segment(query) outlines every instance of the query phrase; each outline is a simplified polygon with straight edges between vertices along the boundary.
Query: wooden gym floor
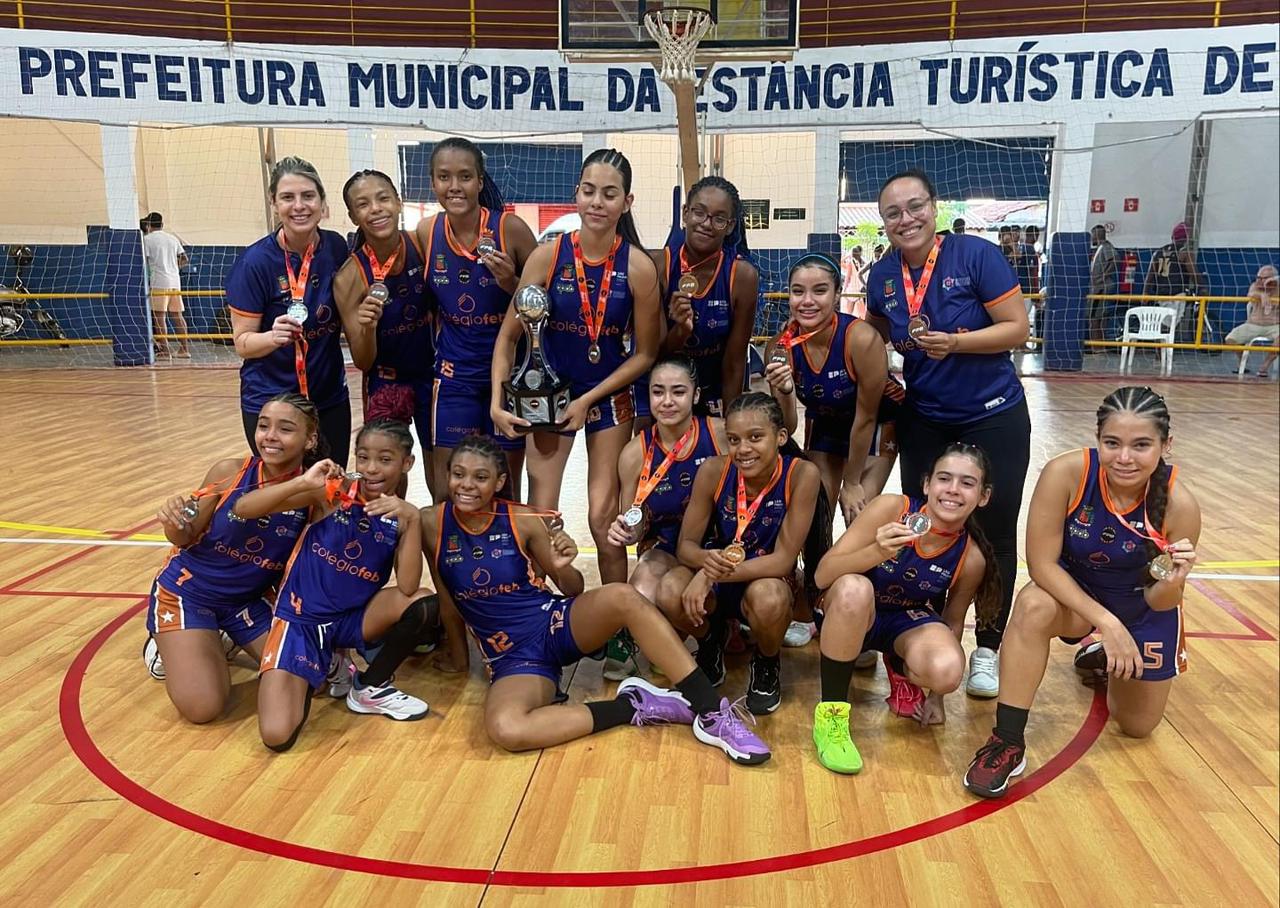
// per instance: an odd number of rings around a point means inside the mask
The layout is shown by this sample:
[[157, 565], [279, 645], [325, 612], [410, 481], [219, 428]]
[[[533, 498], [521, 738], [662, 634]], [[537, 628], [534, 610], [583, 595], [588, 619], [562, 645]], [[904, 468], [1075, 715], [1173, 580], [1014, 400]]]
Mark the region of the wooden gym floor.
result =
[[[164, 495], [192, 489], [212, 460], [244, 451], [233, 370], [167, 371], [0, 371], [0, 421], [6, 438], [0, 523], [0, 670], [11, 698], [0, 719], [0, 904], [199, 905], [262, 904], [581, 905], [1056, 904], [1276, 905], [1280, 874], [1278, 655], [1277, 391], [1272, 384], [1161, 382], [1174, 416], [1174, 456], [1205, 511], [1201, 563], [1185, 602], [1191, 671], [1176, 682], [1166, 719], [1146, 742], [1125, 739], [1105, 723], [1105, 704], [1076, 681], [1067, 646], [1056, 647], [1029, 727], [1030, 771], [1004, 802], [979, 802], [962, 791], [960, 776], [992, 724], [994, 704], [949, 696], [947, 725], [927, 731], [886, 714], [883, 669], [857, 676], [853, 693], [855, 736], [867, 765], [858, 777], [837, 777], [816, 764], [809, 732], [818, 683], [818, 644], [784, 654], [784, 705], [760, 725], [775, 758], [761, 769], [735, 767], [680, 728], [618, 730], [540, 753], [505, 755], [487, 743], [480, 719], [484, 686], [477, 663], [469, 678], [442, 676], [413, 660], [397, 682], [431, 702], [432, 716], [410, 726], [349, 713], [338, 701], [320, 699], [297, 748], [286, 756], [270, 755], [257, 740], [252, 666], [235, 666], [234, 706], [223, 720], [204, 727], [184, 726], [141, 663], [144, 597], [162, 556], [153, 514]], [[1032, 474], [1052, 453], [1091, 442], [1093, 411], [1116, 379], [1028, 379], [1035, 428]], [[583, 662], [571, 675], [574, 698], [610, 696], [597, 663]], [[587, 546], [583, 503], [566, 501], [570, 531]], [[736, 697], [745, 686], [745, 669], [737, 662], [725, 689]], [[419, 473], [409, 497], [426, 503]], [[583, 476], [581, 445], [569, 469]], [[580, 559], [591, 584], [595, 559]]]

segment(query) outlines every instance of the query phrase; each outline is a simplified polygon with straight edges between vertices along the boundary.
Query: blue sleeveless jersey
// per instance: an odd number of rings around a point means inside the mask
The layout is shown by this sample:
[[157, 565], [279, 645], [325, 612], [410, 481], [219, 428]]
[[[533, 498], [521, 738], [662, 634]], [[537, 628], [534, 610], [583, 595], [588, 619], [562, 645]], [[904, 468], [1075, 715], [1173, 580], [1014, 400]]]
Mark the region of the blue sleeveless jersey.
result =
[[[868, 276], [867, 293], [868, 312], [888, 320], [890, 341], [903, 358], [907, 400], [921, 416], [940, 423], [967, 424], [1010, 408], [1022, 401], [1024, 392], [1009, 354], [953, 353], [940, 360], [930, 359], [907, 334], [909, 315], [900, 253], [894, 249], [873, 266]], [[945, 236], [921, 311], [929, 320], [932, 330], [953, 333], [978, 330], [994, 324], [987, 309], [1019, 291], [1018, 279], [996, 245], [977, 237], [965, 235]], [[911, 269], [912, 280], [917, 286], [923, 269]]]
[[[1139, 502], [1133, 509], [1118, 516], [1110, 500], [1095, 448], [1084, 449], [1083, 477], [1064, 520], [1062, 550], [1059, 563], [1084, 591], [1128, 625], [1139, 621], [1151, 611], [1144, 597], [1150, 559], [1143, 536], [1124, 526], [1118, 517], [1122, 516], [1136, 531], [1147, 532], [1144, 502]], [[1178, 472], [1175, 465], [1169, 481], [1171, 490]]]
[[[777, 540], [790, 499], [792, 478], [798, 459], [785, 454], [781, 459], [783, 466], [777, 482], [765, 491], [765, 498], [745, 530], [742, 540], [748, 559], [764, 556], [772, 552]], [[737, 529], [736, 504], [738, 468], [731, 458], [727, 458], [715, 495], [714, 526], [719, 548], [729, 544], [734, 538]], [[752, 496], [748, 495], [748, 507]]]
[[[377, 326], [377, 351], [371, 373], [387, 380], [404, 381], [428, 379], [432, 376], [433, 352], [431, 301], [426, 291], [423, 261], [412, 234], [401, 231], [401, 270], [395, 274], [388, 274], [383, 280], [390, 294]], [[362, 247], [351, 254], [360, 267], [366, 288], [374, 282], [373, 269]]]
[[[673, 461], [666, 475], [645, 500], [644, 505], [650, 517], [645, 540], [655, 540], [655, 546], [670, 554], [675, 555], [683, 514], [687, 510], [693, 483], [698, 467], [708, 459], [722, 453], [717, 446], [713, 432], [706, 417], [694, 416], [693, 448], [686, 455]], [[659, 440], [655, 445], [656, 427], [652, 426], [642, 431], [642, 443], [649, 456], [650, 470], [657, 471], [668, 453]]]
[[809, 359], [806, 342], [788, 349], [797, 398], [805, 405], [807, 419], [831, 417], [851, 417], [855, 414], [857, 401], [857, 378], [853, 363], [846, 354], [848, 332], [856, 320], [854, 316], [837, 312], [837, 323], [831, 338], [828, 354], [823, 362], [814, 364]]
[[477, 639], [485, 660], [491, 662], [528, 641], [539, 641], [545, 635], [551, 606], [565, 600], [552, 592], [537, 575], [515, 525], [515, 509], [510, 501], [494, 500], [496, 514], [490, 516], [483, 529], [473, 533], [464, 528], [455, 515], [452, 502], [446, 501], [441, 508], [434, 555], [438, 576], [453, 600], [460, 614]]
[[209, 525], [200, 538], [187, 547], [173, 549], [157, 577], [159, 584], [169, 590], [195, 599], [205, 605], [238, 605], [261, 598], [276, 586], [309, 516], [308, 509], [298, 509], [247, 520], [233, 514], [234, 503], [244, 494], [262, 485], [262, 461], [256, 457], [249, 457], [243, 463], [230, 488], [221, 495]]
[[[723, 359], [733, 319], [731, 296], [734, 269], [737, 258], [733, 253], [726, 252], [719, 268], [708, 285], [701, 287], [691, 300], [694, 316], [694, 328], [681, 351], [692, 359], [696, 367], [698, 384], [704, 399], [723, 399]], [[681, 272], [680, 255], [683, 242], [666, 248], [667, 278], [667, 292], [663, 311], [669, 314], [669, 303], [678, 286]], [[672, 324], [668, 316], [668, 327]]]
[[276, 605], [276, 616], [293, 623], [313, 625], [328, 623], [362, 609], [389, 581], [394, 563], [398, 538], [398, 522], [393, 518], [367, 516], [361, 503], [357, 502], [344, 510], [335, 510], [306, 528], [288, 565]]
[[[426, 254], [430, 288], [438, 303], [439, 323], [436, 340], [436, 373], [438, 377], [455, 379], [481, 387], [487, 394], [490, 386], [490, 366], [497, 337], [511, 298], [499, 285], [485, 266], [475, 259], [472, 250], [462, 250], [445, 233], [446, 215], [442, 213], [435, 218]], [[506, 251], [504, 228], [506, 211], [491, 210], [482, 229], [490, 234], [499, 251]]]
[[[306, 365], [310, 399], [322, 410], [344, 402], [348, 397], [344, 361], [340, 345], [341, 320], [333, 297], [333, 277], [349, 255], [345, 239], [334, 231], [320, 230], [304, 298], [309, 314], [303, 328], [308, 345]], [[278, 230], [247, 247], [232, 266], [225, 288], [228, 306], [237, 314], [261, 320], [261, 330], [268, 330], [277, 317], [286, 314], [291, 299], [283, 248], [278, 244]], [[293, 344], [287, 344], [264, 356], [244, 360], [241, 367], [241, 409], [256, 414], [270, 398], [281, 392], [299, 390]], [[302, 257], [290, 251], [289, 256], [296, 276], [301, 267]]]
[[[958, 536], [949, 540], [944, 547], [929, 554], [922, 553], [917, 544], [903, 547], [894, 558], [885, 561], [865, 572], [875, 589], [875, 602], [877, 610], [894, 611], [909, 609], [931, 609], [930, 601], [948, 592], [960, 573], [972, 542], [967, 531], [961, 530]], [[926, 499], [904, 496], [899, 518], [924, 508]]]
[[[547, 286], [552, 308], [544, 333], [545, 350], [550, 363], [560, 376], [569, 380], [576, 396], [600, 384], [630, 355], [633, 308], [633, 300], [628, 278], [630, 244], [624, 239], [617, 250], [603, 325], [598, 340], [601, 353], [600, 362], [593, 364], [588, 360], [589, 337], [582, 311], [581, 299], [577, 285], [571, 235], [563, 234], [556, 239], [557, 251], [547, 277]], [[597, 295], [604, 270], [604, 263], [584, 260], [590, 302], [594, 308], [598, 303]]]

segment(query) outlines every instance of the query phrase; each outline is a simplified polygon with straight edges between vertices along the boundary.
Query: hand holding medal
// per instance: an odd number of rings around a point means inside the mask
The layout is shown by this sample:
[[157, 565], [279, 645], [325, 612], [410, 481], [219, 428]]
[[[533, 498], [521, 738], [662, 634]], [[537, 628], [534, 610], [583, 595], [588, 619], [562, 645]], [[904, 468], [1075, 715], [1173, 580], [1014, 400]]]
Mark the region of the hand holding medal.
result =
[[925, 262], [918, 287], [913, 282], [908, 264], [903, 260], [901, 270], [908, 311], [907, 334], [910, 339], [923, 348], [920, 340], [931, 333], [931, 324], [928, 316], [922, 312], [926, 294], [934, 272], [942, 243], [942, 238], [937, 236]]
[[373, 278], [357, 311], [357, 316], [360, 323], [366, 325], [375, 323], [380, 319], [382, 311], [390, 296], [389, 290], [384, 281], [399, 258], [403, 249], [403, 236], [401, 236], [399, 248], [384, 262], [380, 262], [375, 251], [369, 243], [364, 244], [363, 251], [368, 260]]
[[[652, 447], [645, 447], [642, 468], [632, 506], [622, 513], [621, 521], [629, 536], [628, 542], [635, 542], [643, 537], [645, 528], [649, 521], [649, 515], [644, 503], [666, 476], [678, 455], [685, 447], [692, 435], [695, 426], [691, 423], [655, 470], [651, 472], [653, 461]], [[656, 444], [656, 429], [654, 438]]]
[[834, 332], [839, 317], [834, 313], [828, 323], [807, 332], [798, 334], [799, 324], [793, 320], [788, 323], [776, 342], [765, 371], [766, 379], [772, 387], [784, 394], [792, 394], [795, 390], [794, 377], [791, 370], [792, 356], [792, 349], [803, 344], [811, 338], [829, 328]]
[[[301, 266], [297, 273], [294, 272], [289, 251], [285, 248], [284, 257], [286, 273], [290, 296], [290, 302], [286, 312], [287, 317], [301, 329], [306, 323], [309, 313], [305, 300], [305, 296], [315, 249], [315, 243], [309, 243], [302, 259]], [[308, 385], [306, 367], [308, 343], [300, 329], [293, 338], [295, 349], [295, 369], [300, 393], [304, 396], [308, 396]], [[273, 324], [273, 336], [276, 330]]]
[[739, 471], [737, 479], [735, 517], [736, 529], [733, 540], [719, 552], [720, 557], [730, 565], [730, 570], [745, 561], [747, 557], [746, 548], [742, 541], [745, 533], [764, 500], [779, 480], [782, 470], [782, 458], [776, 461], [771, 478], [748, 505], [745, 480]]

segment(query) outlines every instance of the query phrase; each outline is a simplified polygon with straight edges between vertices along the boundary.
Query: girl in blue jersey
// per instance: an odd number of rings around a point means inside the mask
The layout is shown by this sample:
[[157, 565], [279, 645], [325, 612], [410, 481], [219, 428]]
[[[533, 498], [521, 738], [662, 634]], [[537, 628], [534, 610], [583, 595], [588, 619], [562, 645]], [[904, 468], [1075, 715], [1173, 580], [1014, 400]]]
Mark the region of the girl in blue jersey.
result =
[[1125, 735], [1145, 738], [1162, 719], [1173, 679], [1187, 669], [1181, 610], [1185, 584], [1195, 563], [1201, 524], [1199, 504], [1165, 459], [1171, 444], [1169, 411], [1163, 398], [1148, 387], [1123, 387], [1106, 397], [1097, 412], [1097, 448], [1062, 453], [1046, 464], [1035, 486], [1027, 520], [1026, 552], [1031, 581], [1020, 590], [1005, 638], [995, 727], [987, 743], [979, 749], [964, 779], [965, 787], [981, 797], [999, 797], [1007, 791], [1009, 780], [1025, 770], [1025, 727], [1035, 694], [1042, 681], [1053, 637], [1075, 643], [1095, 631], [1102, 639], [1077, 655], [1077, 667], [1103, 669], [1109, 676], [1106, 705]]
[[182, 717], [200, 725], [221, 716], [231, 692], [221, 631], [235, 644], [259, 659], [271, 617], [271, 600], [285, 564], [310, 515], [305, 507], [251, 521], [240, 520], [232, 510], [240, 497], [260, 487], [280, 483], [301, 472], [305, 457], [313, 457], [320, 442], [316, 406], [298, 394], [285, 393], [266, 402], [256, 420], [255, 445], [261, 456], [220, 460], [210, 468], [195, 499], [196, 516], [190, 516], [191, 496], [176, 495], [164, 503], [157, 516], [168, 540], [174, 545], [152, 587], [146, 623], [163, 664], [166, 692]]
[[[976, 600], [980, 624], [992, 619], [1000, 606], [1000, 579], [988, 544], [972, 517], [991, 497], [990, 463], [981, 448], [955, 442], [947, 447], [923, 481], [926, 496], [882, 495], [871, 501], [818, 566], [816, 582], [825, 589], [821, 641], [821, 700], [815, 709], [813, 735], [821, 764], [836, 772], [853, 774], [862, 768], [862, 759], [850, 736], [849, 687], [858, 655], [865, 650], [882, 652], [891, 687], [887, 701], [892, 712], [927, 725], [945, 722], [942, 696], [956, 689], [963, 679], [964, 655], [960, 642], [968, 606]], [[920, 514], [928, 518], [928, 527], [910, 526]], [[932, 604], [941, 597], [946, 603], [941, 615]]]
[[[726, 406], [743, 391], [748, 346], [754, 325], [759, 281], [758, 271], [746, 256], [745, 226], [738, 191], [732, 183], [715, 175], [701, 179], [690, 188], [682, 213], [684, 231], [674, 233], [666, 246], [654, 256], [659, 269], [660, 294], [666, 305], [667, 331], [662, 343], [662, 352], [684, 354], [692, 359], [697, 371], [697, 388], [703, 409], [714, 416], [723, 416]], [[680, 288], [683, 276], [691, 274], [698, 284], [690, 293]], [[648, 417], [647, 402], [639, 411]]]
[[318, 229], [325, 212], [325, 190], [315, 167], [298, 157], [286, 157], [273, 167], [268, 190], [279, 227], [241, 252], [227, 277], [226, 294], [231, 316], [235, 350], [244, 360], [241, 369], [241, 406], [246, 436], [253, 446], [258, 411], [272, 396], [289, 390], [314, 400], [320, 416], [320, 435], [325, 438], [330, 457], [343, 466], [347, 463], [351, 426], [350, 404], [339, 337], [341, 322], [333, 297], [333, 278], [348, 256], [346, 241], [336, 232]]
[[[392, 178], [376, 170], [364, 170], [352, 175], [342, 189], [350, 220], [357, 226], [355, 248], [334, 279], [334, 294], [354, 365], [364, 373], [364, 419], [369, 422], [386, 416], [415, 424], [420, 439], [429, 445], [433, 368], [433, 300], [426, 291], [423, 253], [415, 234], [400, 230], [401, 202]], [[433, 486], [434, 475], [427, 469], [428, 486]]]
[[678, 538], [677, 555], [683, 567], [670, 569], [662, 578], [658, 595], [660, 607], [677, 629], [699, 639], [697, 662], [718, 687], [725, 680], [724, 649], [730, 617], [748, 624], [759, 649], [752, 660], [746, 700], [749, 711], [759, 716], [775, 711], [781, 703], [780, 648], [789, 623], [795, 595], [795, 568], [812, 522], [821, 483], [818, 468], [802, 458], [780, 452], [788, 437], [780, 405], [768, 394], [749, 391], [735, 399], [726, 416], [727, 454], [709, 459], [698, 470]]
[[[550, 746], [620, 725], [689, 724], [699, 741], [721, 748], [735, 763], [758, 764], [769, 759], [769, 749], [747, 728], [735, 707], [715, 694], [714, 688], [656, 608], [629, 585], [611, 584], [584, 593], [583, 576], [572, 566], [578, 547], [562, 529], [549, 529], [534, 509], [495, 497], [505, 477], [505, 459], [492, 439], [474, 434], [455, 447], [450, 465], [448, 501], [422, 511], [426, 554], [439, 595], [448, 641], [445, 669], [465, 670], [470, 658], [464, 627], [472, 632], [489, 672], [490, 685], [485, 704], [485, 726], [491, 740], [505, 750], [518, 751]], [[614, 700], [571, 705], [557, 703], [561, 669], [600, 647], [620, 629], [627, 629], [648, 657], [658, 662], [676, 683], [675, 690], [664, 690], [635, 677], [621, 683]], [[562, 594], [553, 593], [542, 578], [551, 580]]]
[[[659, 582], [668, 571], [678, 566], [676, 547], [682, 518], [690, 500], [694, 478], [701, 463], [727, 450], [722, 420], [693, 414], [701, 395], [694, 363], [683, 355], [667, 355], [651, 370], [648, 389], [654, 424], [632, 439], [623, 450], [618, 467], [621, 490], [618, 515], [609, 529], [610, 542], [620, 546], [638, 545], [639, 558], [629, 583], [651, 602], [657, 602]], [[634, 646], [628, 639], [619, 642], [624, 651], [607, 657], [604, 672], [606, 679], [619, 680], [634, 672]], [[639, 524], [627, 516], [636, 507], [644, 517]]]
[[868, 319], [903, 357], [906, 398], [898, 428], [901, 486], [907, 494], [920, 495], [919, 481], [949, 442], [962, 441], [987, 450], [993, 462], [991, 502], [976, 517], [993, 547], [1005, 594], [999, 620], [977, 632], [977, 646], [970, 658], [967, 692], [974, 697], [991, 698], [998, 694], [998, 650], [1011, 604], [1017, 566], [1017, 524], [1030, 452], [1030, 419], [1024, 392], [1009, 353], [1022, 346], [1029, 334], [1027, 312], [1016, 276], [996, 245], [972, 235], [936, 235], [936, 192], [926, 173], [910, 169], [886, 180], [879, 195], [879, 209], [893, 250], [873, 265], [867, 281]]
[[[661, 329], [656, 268], [640, 244], [631, 212], [631, 167], [625, 156], [613, 149], [600, 149], [585, 158], [576, 195], [582, 228], [535, 249], [524, 270], [520, 285], [537, 284], [546, 288], [552, 304], [543, 337], [549, 364], [569, 384], [572, 397], [563, 432], [534, 432], [527, 453], [531, 504], [545, 510], [557, 510], [563, 472], [578, 430], [585, 426], [587, 436], [589, 520], [603, 582], [625, 582], [627, 571], [626, 551], [607, 538], [619, 495], [618, 458], [631, 436], [634, 407], [633, 383], [649, 370], [657, 354]], [[491, 379], [494, 424], [506, 437], [514, 438], [529, 425], [506, 410], [502, 383], [510, 377], [516, 341], [524, 334], [514, 310], [509, 308], [494, 351]]]
[[526, 438], [509, 438], [495, 430], [491, 417], [490, 367], [498, 334], [520, 275], [537, 242], [524, 220], [507, 211], [497, 184], [485, 170], [483, 153], [473, 142], [453, 136], [434, 145], [429, 163], [433, 192], [444, 211], [421, 221], [416, 229], [420, 244], [426, 251], [429, 289], [438, 302], [437, 356], [431, 430], [433, 494], [438, 501], [447, 487], [447, 466], [451, 449], [465, 436], [474, 432], [493, 435], [506, 452], [512, 497], [519, 498]]
[[[366, 424], [356, 437], [356, 480], [330, 460], [322, 460], [297, 478], [244, 495], [235, 505], [235, 513], [246, 521], [307, 506], [313, 514], [287, 565], [261, 659], [258, 707], [260, 733], [265, 746], [280, 753], [292, 748], [309, 712], [312, 691], [324, 683], [335, 649], [360, 647], [380, 641], [379, 651], [364, 672], [354, 672], [346, 703], [352, 712], [384, 715], [399, 721], [424, 718], [428, 704], [390, 686], [391, 674], [412, 651], [427, 621], [425, 592], [418, 588], [422, 570], [419, 510], [392, 494], [413, 466], [412, 437], [405, 423], [383, 418]], [[394, 569], [395, 584], [387, 583]]]
[[895, 421], [903, 390], [888, 374], [883, 340], [867, 322], [838, 311], [841, 272], [835, 262], [820, 254], [808, 253], [793, 263], [789, 276], [790, 322], [766, 347], [766, 373], [773, 395], [780, 401], [789, 429], [794, 432], [798, 422], [797, 399], [805, 405], [805, 452], [820, 469], [829, 501], [838, 502], [847, 527], [866, 503], [880, 493], [895, 461]]

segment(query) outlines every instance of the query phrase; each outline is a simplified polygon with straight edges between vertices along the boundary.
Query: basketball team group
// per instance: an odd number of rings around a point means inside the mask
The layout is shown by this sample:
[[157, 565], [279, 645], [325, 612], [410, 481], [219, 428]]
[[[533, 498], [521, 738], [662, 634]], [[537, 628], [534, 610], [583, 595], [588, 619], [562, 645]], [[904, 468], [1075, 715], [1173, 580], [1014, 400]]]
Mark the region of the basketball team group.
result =
[[[647, 252], [634, 227], [631, 165], [621, 152], [602, 148], [584, 159], [575, 196], [581, 227], [541, 243], [504, 203], [476, 145], [454, 137], [435, 145], [429, 171], [440, 212], [403, 231], [396, 181], [376, 170], [357, 171], [341, 190], [356, 240], [320, 228], [328, 202], [318, 171], [298, 157], [279, 161], [269, 186], [278, 227], [239, 255], [225, 286], [241, 368], [241, 411], [251, 455], [215, 462], [194, 490], [173, 495], [158, 514], [172, 548], [151, 589], [146, 660], [185, 721], [215, 721], [230, 700], [229, 659], [240, 649], [259, 662], [257, 714], [263, 744], [287, 752], [304, 730], [313, 696], [328, 692], [354, 712], [412, 721], [428, 714], [401, 663], [431, 649], [430, 671], [468, 672], [473, 642], [488, 671], [483, 723], [494, 746], [513, 751], [543, 748], [619, 726], [681, 725], [740, 765], [769, 761], [768, 723], [795, 671], [782, 652], [818, 637], [821, 693], [813, 714], [814, 755], [827, 770], [853, 775], [863, 766], [850, 690], [855, 671], [884, 659], [890, 712], [925, 726], [944, 722], [948, 692], [995, 700], [994, 728], [963, 776], [969, 792], [999, 798], [1026, 766], [1025, 729], [1054, 637], [1079, 646], [1075, 666], [1091, 683], [1106, 684], [1110, 713], [1125, 734], [1145, 737], [1161, 720], [1173, 678], [1186, 667], [1180, 609], [1201, 526], [1198, 505], [1169, 462], [1170, 414], [1162, 396], [1146, 387], [1117, 388], [1097, 406], [1096, 446], [1059, 453], [1043, 467], [1027, 510], [1024, 549], [1031, 580], [1015, 592], [1019, 517], [1030, 454], [1031, 414], [1010, 354], [1027, 340], [1028, 320], [1018, 280], [997, 246], [972, 235], [938, 235], [936, 194], [926, 173], [910, 169], [886, 180], [877, 201], [891, 249], [868, 273], [866, 319], [840, 311], [840, 266], [822, 253], [803, 254], [789, 266], [789, 319], [765, 347], [756, 391], [746, 371], [759, 287], [735, 186], [716, 176], [693, 184], [664, 248]], [[587, 589], [559, 507], [566, 464], [578, 434], [586, 434], [586, 513], [601, 584]], [[551, 424], [521, 418], [512, 378], [537, 367], [529, 385], [558, 380], [569, 401]], [[619, 682], [613, 699], [567, 703], [561, 671], [584, 657], [605, 659], [605, 678]], [[363, 378], [363, 417], [352, 448], [352, 417], [341, 338]], [[534, 333], [511, 301], [532, 285], [545, 291], [542, 321]], [[750, 653], [745, 691], [726, 690], [725, 651]], [[405, 501], [409, 474], [421, 465], [433, 505]], [[972, 609], [977, 645], [967, 661], [960, 641]], [[888, 344], [903, 357], [903, 386], [888, 370]], [[896, 461], [904, 494], [880, 494]]]

